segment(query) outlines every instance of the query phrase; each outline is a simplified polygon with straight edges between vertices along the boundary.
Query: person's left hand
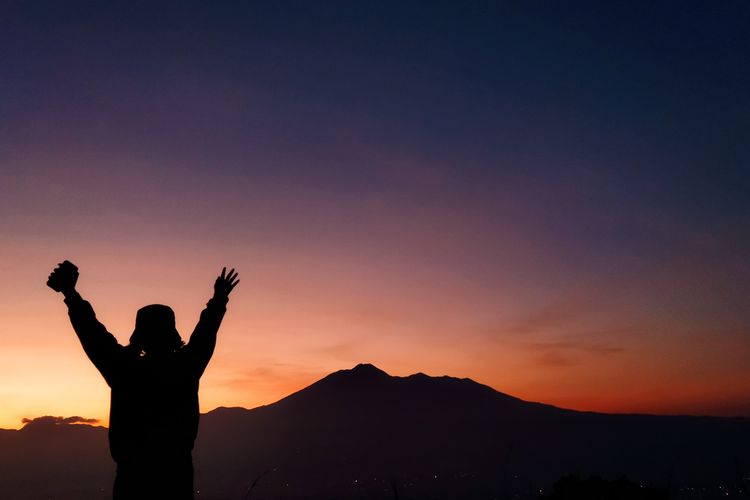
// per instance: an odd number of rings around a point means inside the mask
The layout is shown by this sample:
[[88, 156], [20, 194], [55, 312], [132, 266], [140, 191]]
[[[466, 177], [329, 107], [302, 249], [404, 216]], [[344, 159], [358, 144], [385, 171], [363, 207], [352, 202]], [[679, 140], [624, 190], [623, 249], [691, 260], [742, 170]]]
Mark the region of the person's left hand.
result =
[[227, 274], [225, 266], [222, 270], [221, 275], [216, 280], [214, 286], [214, 295], [218, 297], [223, 297], [228, 298], [229, 294], [240, 281], [238, 278], [238, 273], [235, 272], [234, 268], [229, 271]]

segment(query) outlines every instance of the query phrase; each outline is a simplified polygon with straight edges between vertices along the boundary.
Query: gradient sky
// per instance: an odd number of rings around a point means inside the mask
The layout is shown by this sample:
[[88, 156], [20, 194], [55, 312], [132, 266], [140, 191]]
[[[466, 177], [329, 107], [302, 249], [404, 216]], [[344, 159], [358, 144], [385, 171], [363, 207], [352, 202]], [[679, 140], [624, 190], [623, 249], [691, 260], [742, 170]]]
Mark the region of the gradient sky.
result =
[[25, 416], [76, 415], [107, 420], [108, 388], [80, 349], [61, 299], [43, 284], [52, 268], [66, 257], [80, 267], [79, 289], [118, 340], [127, 343], [138, 307], [154, 302], [172, 305], [183, 337], [189, 334], [222, 266], [236, 266], [243, 280], [231, 299], [215, 355], [201, 383], [202, 410], [270, 403], [332, 371], [368, 361], [397, 376], [418, 372], [471, 378], [518, 397], [582, 410], [730, 415], [750, 413], [750, 6], [745, 2], [207, 2], [203, 1], [102, 3], [11, 1], [0, 6], [0, 336], [0, 427], [18, 427]]

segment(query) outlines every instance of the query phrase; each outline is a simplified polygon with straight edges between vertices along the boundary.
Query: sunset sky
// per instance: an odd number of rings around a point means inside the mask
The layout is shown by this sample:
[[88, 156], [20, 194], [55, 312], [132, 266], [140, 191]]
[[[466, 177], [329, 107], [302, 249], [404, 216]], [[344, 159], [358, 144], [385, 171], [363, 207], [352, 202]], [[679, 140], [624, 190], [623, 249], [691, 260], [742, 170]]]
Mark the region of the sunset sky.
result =
[[22, 417], [79, 415], [108, 422], [109, 390], [83, 352], [71, 328], [62, 299], [44, 285], [48, 274], [64, 258], [80, 267], [79, 289], [120, 343], [128, 343], [138, 307], [155, 302], [173, 306], [183, 338], [190, 333], [223, 265], [238, 268], [242, 281], [231, 297], [214, 358], [201, 382], [201, 409], [268, 404], [334, 371], [369, 361], [393, 375], [426, 374], [468, 377], [517, 397], [582, 410], [750, 416], [750, 6], [745, 2], [217, 2], [199, 1], [102, 3], [10, 1], [0, 8], [0, 428], [19, 428]]

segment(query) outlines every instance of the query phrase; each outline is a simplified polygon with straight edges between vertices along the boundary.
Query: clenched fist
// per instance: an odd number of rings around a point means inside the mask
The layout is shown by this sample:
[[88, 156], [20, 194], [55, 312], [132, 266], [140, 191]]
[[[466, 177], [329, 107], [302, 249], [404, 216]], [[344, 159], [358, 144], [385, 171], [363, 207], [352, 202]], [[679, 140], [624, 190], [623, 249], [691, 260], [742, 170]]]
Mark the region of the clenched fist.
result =
[[66, 293], [74, 290], [79, 274], [78, 269], [74, 264], [66, 260], [57, 266], [49, 276], [47, 283], [47, 285], [55, 291]]

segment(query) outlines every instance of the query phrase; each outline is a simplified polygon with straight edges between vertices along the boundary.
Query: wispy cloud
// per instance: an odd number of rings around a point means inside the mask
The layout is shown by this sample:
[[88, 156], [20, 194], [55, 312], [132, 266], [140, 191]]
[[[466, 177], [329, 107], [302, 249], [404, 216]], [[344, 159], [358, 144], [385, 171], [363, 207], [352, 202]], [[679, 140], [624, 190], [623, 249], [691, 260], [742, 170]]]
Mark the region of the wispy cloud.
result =
[[585, 358], [592, 356], [598, 356], [596, 357], [615, 355], [625, 351], [625, 348], [619, 346], [602, 344], [595, 344], [583, 342], [567, 341], [558, 341], [556, 342], [536, 342], [520, 343], [518, 346], [527, 351], [531, 354], [533, 359], [537, 364], [548, 367], [564, 367], [584, 364]]

